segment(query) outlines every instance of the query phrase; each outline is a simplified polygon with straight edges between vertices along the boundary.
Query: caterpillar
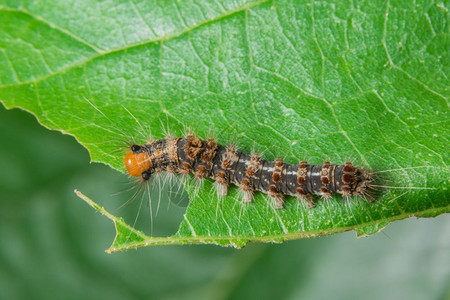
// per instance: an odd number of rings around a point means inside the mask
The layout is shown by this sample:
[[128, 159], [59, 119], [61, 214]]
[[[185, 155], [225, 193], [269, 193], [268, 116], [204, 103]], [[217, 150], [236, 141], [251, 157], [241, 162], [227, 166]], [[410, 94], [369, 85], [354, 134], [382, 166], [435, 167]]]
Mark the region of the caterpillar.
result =
[[243, 202], [251, 202], [255, 191], [259, 191], [268, 195], [273, 201], [274, 207], [279, 209], [283, 208], [285, 196], [294, 196], [301, 200], [306, 200], [310, 207], [314, 207], [313, 195], [319, 195], [324, 198], [329, 198], [333, 194], [341, 194], [345, 199], [354, 196], [361, 196], [370, 201], [374, 200], [369, 193], [373, 179], [372, 174], [360, 167], [354, 167], [350, 161], [340, 165], [325, 162], [321, 165], [315, 165], [302, 161], [298, 164], [288, 164], [279, 159], [272, 161], [265, 160], [255, 153], [249, 155], [239, 151], [233, 146], [220, 146], [215, 139], [210, 138], [203, 140], [189, 133], [186, 137], [168, 137], [156, 140], [150, 140], [144, 145], [132, 144], [124, 157], [124, 163], [128, 174], [134, 177], [141, 177], [145, 181], [149, 180], [153, 174], [157, 174], [163, 171], [176, 174], [194, 174], [198, 179], [209, 178], [215, 180], [220, 196], [226, 196], [229, 184], [234, 184], [243, 191]]

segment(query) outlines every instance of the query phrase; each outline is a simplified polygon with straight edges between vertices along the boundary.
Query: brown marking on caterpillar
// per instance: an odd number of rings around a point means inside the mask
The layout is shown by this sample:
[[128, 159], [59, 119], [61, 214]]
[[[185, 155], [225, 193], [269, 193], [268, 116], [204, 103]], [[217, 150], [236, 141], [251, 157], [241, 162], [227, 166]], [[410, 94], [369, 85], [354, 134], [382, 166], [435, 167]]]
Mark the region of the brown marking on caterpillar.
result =
[[246, 173], [248, 177], [252, 177], [255, 173], [255, 171], [252, 166], [249, 166], [247, 169]]
[[302, 161], [299, 166], [297, 173], [297, 181], [299, 185], [304, 185], [305, 183], [306, 178], [307, 174], [307, 163], [306, 161]]
[[276, 159], [275, 164], [274, 170], [272, 174], [272, 178], [273, 182], [277, 183], [281, 181], [283, 169], [283, 161], [280, 159]]
[[177, 170], [180, 174], [185, 175], [189, 174], [191, 171], [191, 164], [189, 162], [185, 161], [181, 161], [180, 164], [179, 168]]
[[354, 175], [345, 173], [342, 175], [342, 179], [343, 183], [348, 184], [352, 182], [353, 180], [353, 176]]
[[254, 177], [256, 173], [260, 170], [260, 165], [259, 163], [260, 159], [259, 155], [255, 153], [255, 154], [252, 155], [248, 163], [248, 168], [247, 166], [246, 173], [247, 177]]
[[187, 135], [186, 140], [187, 138], [187, 142], [185, 144], [185, 149], [184, 149], [187, 156], [190, 160], [194, 160], [197, 159], [198, 155], [203, 151], [202, 145], [202, 141], [196, 136], [192, 135]]
[[344, 173], [353, 173], [355, 170], [355, 168], [353, 167], [351, 162], [346, 162], [343, 169]]
[[250, 187], [250, 183], [249, 179], [245, 178], [244, 178], [239, 186], [239, 187], [244, 193], [244, 202], [248, 202], [247, 203], [252, 201], [252, 197], [253, 193], [254, 190]]
[[216, 154], [216, 150], [218, 146], [218, 145], [215, 139], [209, 138], [205, 141], [205, 150], [201, 155], [201, 160], [206, 163], [211, 163]]
[[197, 169], [194, 173], [197, 178], [202, 179], [200, 178], [205, 178], [207, 174], [207, 170], [206, 166], [202, 165], [199, 165], [197, 168]]
[[225, 169], [230, 169], [231, 164], [235, 161], [237, 160], [236, 155], [235, 156], [236, 151], [234, 147], [232, 146], [228, 146], [226, 149], [222, 163], [222, 168]]
[[272, 180], [275, 182], [279, 182], [281, 179], [281, 175], [278, 173], [273, 173], [272, 176]]

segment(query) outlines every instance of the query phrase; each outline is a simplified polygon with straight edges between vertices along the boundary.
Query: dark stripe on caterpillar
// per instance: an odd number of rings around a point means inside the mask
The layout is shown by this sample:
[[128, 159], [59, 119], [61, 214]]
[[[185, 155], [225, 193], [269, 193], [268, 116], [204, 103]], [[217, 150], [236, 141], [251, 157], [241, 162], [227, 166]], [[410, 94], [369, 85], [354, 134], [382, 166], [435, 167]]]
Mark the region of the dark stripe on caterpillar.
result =
[[232, 146], [225, 147], [220, 145], [213, 139], [202, 140], [194, 135], [188, 135], [184, 138], [177, 138], [169, 137], [158, 140], [150, 140], [146, 145], [132, 145], [124, 160], [126, 168], [129, 174], [136, 177], [140, 176], [145, 180], [149, 180], [152, 174], [164, 171], [171, 173], [188, 174], [193, 173], [198, 179], [209, 178], [214, 179], [219, 188], [221, 195], [226, 196], [229, 183], [237, 185], [244, 193], [244, 202], [251, 202], [254, 191], [261, 191], [273, 199], [276, 208], [282, 208], [285, 195], [292, 196], [308, 202], [310, 206], [314, 206], [312, 195], [319, 195], [327, 199], [336, 192], [346, 198], [353, 196], [361, 196], [370, 201], [374, 200], [368, 192], [373, 180], [370, 174], [363, 168], [353, 166], [351, 162], [338, 165], [325, 162], [321, 165], [311, 165], [304, 161], [297, 164], [286, 164], [280, 159], [273, 161], [264, 160], [257, 154], [248, 155], [237, 150]]

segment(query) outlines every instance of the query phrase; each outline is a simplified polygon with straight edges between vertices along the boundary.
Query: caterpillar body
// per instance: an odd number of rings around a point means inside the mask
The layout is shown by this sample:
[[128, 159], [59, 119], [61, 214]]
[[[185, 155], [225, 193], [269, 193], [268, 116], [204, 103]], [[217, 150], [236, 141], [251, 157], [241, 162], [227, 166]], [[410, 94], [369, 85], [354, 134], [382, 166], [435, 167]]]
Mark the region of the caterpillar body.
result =
[[273, 201], [275, 208], [282, 208], [285, 196], [293, 196], [306, 201], [312, 207], [314, 206], [313, 195], [319, 195], [326, 199], [336, 193], [346, 198], [353, 196], [361, 196], [370, 201], [374, 200], [368, 192], [371, 186], [373, 179], [370, 173], [363, 168], [353, 166], [350, 161], [340, 165], [325, 162], [321, 165], [308, 164], [305, 160], [295, 164], [288, 164], [279, 159], [272, 161], [263, 160], [257, 153], [248, 155], [239, 151], [233, 146], [221, 146], [212, 138], [202, 140], [196, 136], [190, 134], [183, 138], [169, 137], [157, 140], [150, 140], [144, 145], [132, 145], [124, 158], [125, 166], [130, 176], [141, 177], [144, 181], [149, 180], [154, 173], [166, 172], [185, 175], [192, 173], [199, 179], [210, 178], [214, 180], [221, 196], [226, 196], [229, 184], [235, 184], [243, 191], [243, 202], [251, 202], [255, 191], [266, 193]]

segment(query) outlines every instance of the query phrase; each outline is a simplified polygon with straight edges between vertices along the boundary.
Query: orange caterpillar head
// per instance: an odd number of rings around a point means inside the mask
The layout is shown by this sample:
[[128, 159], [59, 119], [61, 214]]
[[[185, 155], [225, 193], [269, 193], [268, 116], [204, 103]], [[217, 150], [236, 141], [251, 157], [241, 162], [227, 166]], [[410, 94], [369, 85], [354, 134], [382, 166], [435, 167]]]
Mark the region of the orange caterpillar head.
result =
[[133, 177], [137, 177], [141, 176], [145, 180], [149, 180], [151, 173], [149, 170], [153, 165], [151, 159], [146, 151], [141, 152], [142, 147], [137, 145], [131, 145], [131, 151], [126, 154], [124, 158], [124, 163], [128, 173]]

